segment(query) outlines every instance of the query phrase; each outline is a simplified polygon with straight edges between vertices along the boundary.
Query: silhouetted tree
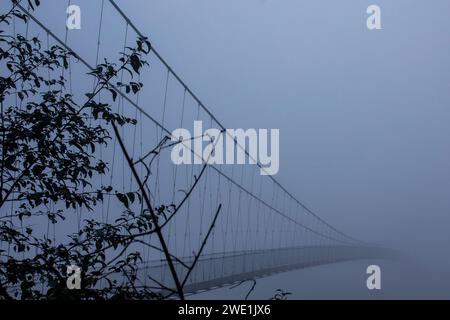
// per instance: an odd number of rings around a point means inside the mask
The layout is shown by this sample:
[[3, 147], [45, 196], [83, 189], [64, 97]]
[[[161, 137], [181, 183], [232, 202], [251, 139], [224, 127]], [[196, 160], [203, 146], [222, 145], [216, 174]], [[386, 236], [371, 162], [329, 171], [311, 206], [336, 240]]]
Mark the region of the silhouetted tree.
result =
[[[144, 59], [151, 49], [149, 40], [138, 38], [134, 48], [127, 47], [115, 64], [106, 60], [88, 74], [96, 80], [93, 90], [85, 94], [83, 103], [79, 104], [66, 88], [66, 79], [62, 76], [43, 77], [41, 70], [51, 70], [53, 75], [69, 67], [70, 59], [77, 58], [75, 54], [57, 45], [44, 50], [39, 37], [27, 38], [21, 35], [8, 35], [0, 30], [0, 67], [8, 73], [0, 77], [1, 120], [0, 125], [0, 243], [8, 244], [9, 250], [0, 248], [0, 299], [136, 299], [163, 298], [160, 290], [183, 299], [183, 286], [187, 279], [180, 279], [173, 268], [173, 261], [178, 260], [168, 250], [161, 230], [174, 216], [190, 194], [191, 189], [179, 205], [153, 207], [144, 186], [150, 173], [141, 181], [134, 168], [138, 162], [150, 169], [143, 158], [133, 162], [128, 154], [119, 133], [118, 126], [135, 125], [137, 121], [113, 112], [109, 104], [95, 101], [100, 94], [107, 92], [116, 100], [120, 90], [137, 94], [143, 86], [141, 82], [113, 83], [120, 72], [127, 71], [132, 76], [138, 74], [147, 63]], [[129, 250], [137, 243], [143, 243], [142, 236], [156, 233], [161, 243], [161, 249], [171, 269], [176, 288], [136, 286], [138, 264], [143, 260], [139, 251]], [[106, 146], [111, 138], [108, 127], [112, 127], [140, 189], [121, 194], [110, 185], [94, 187], [96, 181], [108, 171], [108, 164], [94, 155], [99, 146]], [[31, 219], [46, 219], [54, 225], [64, 220], [69, 212], [79, 208], [92, 212], [78, 232], [69, 235], [64, 244], [37, 234]], [[119, 219], [111, 223], [102, 222], [93, 210], [107, 196], [116, 196], [124, 208]], [[82, 272], [82, 290], [67, 290], [67, 272], [68, 265], [78, 265]], [[27, 21], [28, 16], [16, 8], [17, 2], [13, 0], [11, 10], [0, 16], [0, 25], [9, 24], [14, 17]], [[157, 157], [160, 149], [168, 139], [164, 139], [150, 154]], [[131, 210], [133, 202], [141, 203], [141, 210]], [[12, 202], [17, 204], [12, 212], [8, 212], [7, 205]], [[39, 6], [39, 1], [30, 2], [31, 9]], [[194, 263], [186, 267], [189, 273], [195, 267]], [[192, 187], [194, 188], [204, 171], [205, 166]], [[122, 275], [123, 281], [117, 281], [117, 275]]]

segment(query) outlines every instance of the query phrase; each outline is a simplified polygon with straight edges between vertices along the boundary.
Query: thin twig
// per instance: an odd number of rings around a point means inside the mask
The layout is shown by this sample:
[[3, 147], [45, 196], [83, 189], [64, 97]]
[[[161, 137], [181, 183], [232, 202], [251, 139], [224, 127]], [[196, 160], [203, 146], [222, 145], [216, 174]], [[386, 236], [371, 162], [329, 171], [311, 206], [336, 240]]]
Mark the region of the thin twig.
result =
[[178, 295], [181, 300], [184, 300], [183, 288], [179, 280], [178, 275], [173, 264], [172, 258], [159, 225], [157, 217], [153, 209], [148, 196], [145, 190], [145, 188], [137, 172], [132, 160], [129, 155], [126, 149], [123, 141], [120, 136], [119, 132], [113, 120], [111, 124], [115, 133], [120, 146], [125, 157], [136, 181], [141, 189], [142, 194], [151, 216], [155, 227], [155, 231], [157, 235], [161, 245], [171, 273], [176, 286]]
[[198, 253], [195, 256], [194, 260], [185, 277], [182, 283], [182, 288], [185, 285], [191, 273], [195, 267], [198, 261], [199, 257], [200, 257], [209, 237], [214, 227], [222, 206], [222, 204], [219, 204], [219, 205], [213, 220], [203, 241]]
[[237, 287], [238, 287], [244, 283], [248, 282], [252, 282], [252, 286], [251, 287], [247, 293], [244, 300], [247, 300], [250, 295], [254, 290], [256, 285], [257, 284], [255, 279], [245, 279], [247, 280], [243, 280], [236, 284], [230, 287], [229, 289], [233, 289]]

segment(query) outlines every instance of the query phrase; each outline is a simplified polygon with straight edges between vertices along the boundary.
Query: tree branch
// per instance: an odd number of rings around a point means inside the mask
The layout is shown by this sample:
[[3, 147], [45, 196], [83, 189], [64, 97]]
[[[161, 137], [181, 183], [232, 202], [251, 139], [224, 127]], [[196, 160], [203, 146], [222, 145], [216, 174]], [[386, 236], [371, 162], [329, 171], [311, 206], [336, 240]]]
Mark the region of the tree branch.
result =
[[176, 286], [178, 295], [181, 300], [184, 300], [183, 288], [180, 282], [172, 260], [171, 255], [169, 251], [163, 235], [159, 225], [157, 217], [153, 209], [146, 191], [144, 186], [142, 183], [131, 158], [130, 157], [117, 128], [114, 121], [110, 121], [120, 146], [124, 154], [129, 166], [132, 171], [134, 177], [140, 188], [145, 202], [147, 206], [153, 221], [155, 227], [155, 231], [157, 235], [160, 242], [171, 273]]
[[219, 204], [219, 206], [217, 210], [213, 220], [203, 241], [199, 250], [198, 254], [196, 254], [194, 260], [187, 273], [182, 283], [182, 288], [185, 285], [191, 273], [195, 267], [198, 261], [199, 257], [200, 257], [209, 237], [214, 227], [220, 211], [223, 204]]

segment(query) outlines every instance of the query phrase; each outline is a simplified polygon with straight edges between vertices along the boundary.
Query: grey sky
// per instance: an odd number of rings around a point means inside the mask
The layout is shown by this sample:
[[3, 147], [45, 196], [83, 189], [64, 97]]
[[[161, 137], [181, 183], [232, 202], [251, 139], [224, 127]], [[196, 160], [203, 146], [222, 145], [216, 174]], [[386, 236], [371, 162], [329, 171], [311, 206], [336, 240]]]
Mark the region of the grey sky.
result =
[[[420, 262], [434, 266], [442, 263], [450, 266], [447, 249], [450, 239], [450, 54], [450, 2], [445, 0], [426, 1], [346, 0], [335, 1], [299, 0], [272, 1], [268, 0], [117, 0], [119, 4], [202, 100], [229, 128], [280, 128], [280, 171], [276, 178], [322, 217], [333, 225], [358, 238], [399, 248], [418, 255]], [[98, 13], [83, 8], [98, 6], [84, 1], [79, 1], [83, 11], [83, 36], [74, 34], [73, 41], [95, 42], [96, 24], [88, 18]], [[366, 27], [366, 7], [377, 3], [382, 9], [382, 30], [369, 31]], [[65, 0], [52, 8], [43, 2], [56, 18], [47, 23], [63, 32]], [[106, 37], [112, 40], [123, 37], [123, 25], [106, 30]], [[82, 49], [92, 57], [95, 50], [87, 46]]]
[[[450, 186], [450, 103], [449, 20], [450, 3], [446, 1], [271, 1], [200, 1], [119, 1], [142, 29], [147, 30], [156, 46], [205, 102], [229, 127], [281, 127], [281, 166], [278, 178], [291, 190], [330, 222], [351, 233], [368, 240], [388, 243], [392, 241], [430, 241], [443, 244], [449, 240]], [[379, 4], [382, 11], [382, 31], [369, 31], [366, 27], [366, 9], [369, 4]]]

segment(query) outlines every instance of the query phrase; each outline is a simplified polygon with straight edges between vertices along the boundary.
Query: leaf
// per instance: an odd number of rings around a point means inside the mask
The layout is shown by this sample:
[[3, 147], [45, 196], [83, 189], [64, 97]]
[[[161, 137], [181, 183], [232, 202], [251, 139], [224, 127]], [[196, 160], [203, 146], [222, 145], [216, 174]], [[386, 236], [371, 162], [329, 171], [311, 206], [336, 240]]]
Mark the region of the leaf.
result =
[[128, 194], [127, 192], [127, 197], [128, 197], [131, 203], [133, 203], [135, 200], [135, 194], [133, 192], [129, 192]]
[[120, 202], [122, 202], [126, 208], [129, 208], [129, 203], [128, 199], [124, 194], [120, 193], [118, 193], [117, 191], [116, 196]]
[[22, 19], [26, 24], [27, 21], [27, 16], [25, 14], [21, 14], [17, 12], [13, 12], [13, 15], [17, 17], [18, 18]]
[[107, 89], [111, 92], [113, 100], [114, 101], [116, 101], [118, 93], [117, 95], [117, 92], [113, 89]]
[[139, 58], [136, 54], [132, 54], [130, 57], [130, 63], [134, 71], [138, 74], [141, 66], [142, 65], [141, 62]]

